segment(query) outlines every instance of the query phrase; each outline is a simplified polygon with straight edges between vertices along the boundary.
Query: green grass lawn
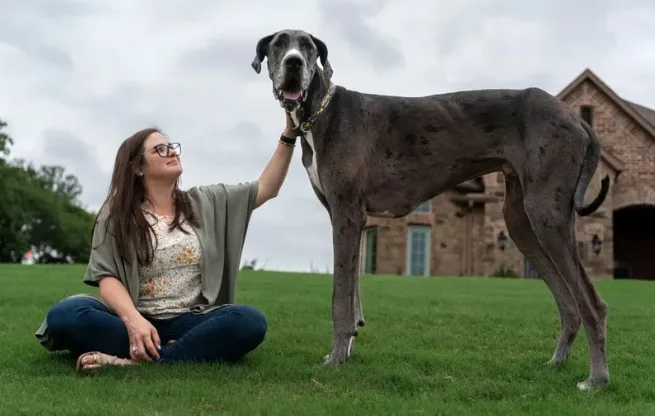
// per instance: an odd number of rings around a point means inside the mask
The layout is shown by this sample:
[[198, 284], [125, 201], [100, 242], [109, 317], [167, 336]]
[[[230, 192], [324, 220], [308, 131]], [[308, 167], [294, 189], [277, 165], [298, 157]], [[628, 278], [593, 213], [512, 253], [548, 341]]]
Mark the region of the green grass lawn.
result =
[[544, 365], [553, 352], [559, 331], [559, 318], [551, 295], [543, 282], [510, 279], [362, 277], [363, 310], [367, 325], [361, 330], [352, 359], [343, 367], [323, 368], [322, 359], [331, 346], [331, 276], [319, 275], [285, 274], [268, 272], [243, 272], [240, 277], [237, 301], [261, 307], [269, 319], [269, 333], [263, 345], [238, 364], [213, 365], [199, 364], [110, 368], [87, 378], [74, 372], [74, 360], [44, 350], [33, 335], [50, 306], [61, 298], [77, 292], [97, 293], [81, 283], [83, 266], [16, 266], [0, 265], [0, 415], [74, 414], [79, 415], [179, 415], [183, 414], [276, 415], [481, 414], [606, 415], [655, 414], [655, 282], [596, 281], [599, 290], [609, 305], [608, 354], [611, 376], [611, 388], [597, 393], [579, 393], [575, 384], [588, 376], [587, 340], [581, 330], [568, 363], [559, 369]]

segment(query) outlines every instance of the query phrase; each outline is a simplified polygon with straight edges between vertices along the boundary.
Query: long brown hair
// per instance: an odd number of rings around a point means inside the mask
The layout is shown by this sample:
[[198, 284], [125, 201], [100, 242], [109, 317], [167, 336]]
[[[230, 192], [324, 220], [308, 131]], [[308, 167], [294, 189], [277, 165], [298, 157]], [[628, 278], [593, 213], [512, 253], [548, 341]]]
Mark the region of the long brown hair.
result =
[[[117, 244], [118, 255], [125, 261], [129, 261], [128, 249], [136, 248], [138, 265], [148, 265], [152, 262], [155, 246], [152, 242], [152, 226], [146, 219], [142, 206], [146, 199], [146, 191], [142, 177], [136, 175], [137, 170], [143, 166], [144, 160], [144, 142], [153, 133], [162, 133], [158, 128], [147, 128], [137, 132], [122, 142], [117, 152], [108, 194], [100, 210], [107, 204], [109, 210], [105, 225], [106, 232], [111, 233]], [[197, 227], [199, 223], [193, 210], [187, 193], [179, 188], [179, 177], [173, 191], [175, 214], [169, 229], [179, 228], [182, 232], [189, 233], [180, 225], [180, 217], [183, 216], [187, 222]], [[91, 241], [97, 222], [99, 212], [93, 227], [91, 235]], [[111, 232], [109, 226], [111, 220]]]

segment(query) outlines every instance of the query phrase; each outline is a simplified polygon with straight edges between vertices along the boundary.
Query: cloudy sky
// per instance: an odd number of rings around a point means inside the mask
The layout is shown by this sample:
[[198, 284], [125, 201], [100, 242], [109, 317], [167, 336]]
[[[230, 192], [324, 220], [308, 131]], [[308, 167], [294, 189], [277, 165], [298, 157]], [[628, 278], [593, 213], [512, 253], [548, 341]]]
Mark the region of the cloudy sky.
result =
[[[511, 0], [406, 1], [356, 0], [245, 0], [239, 4], [222, 0], [0, 0], [0, 113], [16, 142], [12, 155], [43, 164], [60, 164], [79, 177], [84, 187], [83, 201], [90, 209], [97, 209], [105, 194], [117, 146], [134, 131], [156, 124], [174, 140], [183, 143], [184, 187], [215, 182], [232, 183], [256, 179], [273, 152], [284, 123], [283, 111], [273, 99], [266, 74], [257, 75], [250, 66], [258, 38], [283, 28], [305, 29], [327, 43], [336, 83], [357, 90], [376, 93], [417, 96], [463, 89], [539, 87], [557, 93], [588, 66], [622, 97], [655, 109], [655, 6], [648, 1], [589, 0], [534, 2]], [[316, 199], [302, 167], [299, 148], [280, 196], [255, 212], [244, 253], [244, 259], [257, 258], [265, 268], [283, 270], [332, 269], [332, 239], [328, 215]]]

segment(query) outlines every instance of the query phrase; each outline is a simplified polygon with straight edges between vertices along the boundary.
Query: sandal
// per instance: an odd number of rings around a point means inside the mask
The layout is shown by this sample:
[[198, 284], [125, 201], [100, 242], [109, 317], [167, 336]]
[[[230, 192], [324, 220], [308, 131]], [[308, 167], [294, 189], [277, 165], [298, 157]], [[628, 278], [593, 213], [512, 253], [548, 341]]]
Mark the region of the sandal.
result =
[[[103, 353], [97, 351], [85, 353], [79, 356], [76, 365], [76, 371], [97, 369], [105, 365], [117, 365], [121, 366], [132, 365], [137, 365], [132, 359], [125, 359]], [[87, 357], [92, 357], [92, 359], [85, 362], [82, 361]]]

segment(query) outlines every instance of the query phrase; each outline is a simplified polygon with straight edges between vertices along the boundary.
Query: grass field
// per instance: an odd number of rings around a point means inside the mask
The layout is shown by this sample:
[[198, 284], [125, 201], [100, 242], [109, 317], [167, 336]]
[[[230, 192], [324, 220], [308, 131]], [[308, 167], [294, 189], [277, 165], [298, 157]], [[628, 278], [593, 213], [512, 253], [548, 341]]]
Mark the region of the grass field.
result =
[[580, 393], [575, 384], [588, 376], [587, 342], [582, 330], [567, 364], [559, 369], [544, 365], [554, 350], [560, 323], [552, 297], [543, 282], [508, 279], [364, 277], [362, 283], [363, 310], [367, 322], [355, 346], [355, 354], [345, 367], [324, 368], [321, 363], [331, 344], [331, 277], [323, 275], [284, 274], [268, 272], [244, 272], [240, 277], [237, 301], [261, 307], [269, 319], [269, 333], [264, 343], [241, 363], [229, 365], [144, 366], [128, 368], [110, 368], [87, 378], [74, 373], [74, 361], [59, 354], [51, 354], [41, 347], [33, 335], [51, 304], [70, 294], [95, 290], [80, 283], [84, 268], [79, 266], [0, 266], [0, 415], [189, 415], [212, 414], [247, 415], [392, 415], [481, 414], [605, 415], [655, 414], [655, 306], [655, 282], [597, 281], [597, 286], [609, 305], [608, 342], [611, 388], [597, 393]]

